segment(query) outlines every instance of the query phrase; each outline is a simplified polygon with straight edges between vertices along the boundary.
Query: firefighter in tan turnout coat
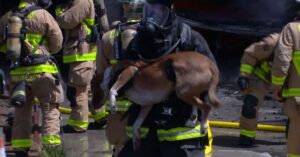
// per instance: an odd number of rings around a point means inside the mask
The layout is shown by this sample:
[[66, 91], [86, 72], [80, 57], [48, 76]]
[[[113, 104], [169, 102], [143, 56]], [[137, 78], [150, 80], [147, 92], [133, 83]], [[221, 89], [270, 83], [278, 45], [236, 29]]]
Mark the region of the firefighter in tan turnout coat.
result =
[[[55, 152], [61, 154], [62, 150], [60, 146], [61, 142], [59, 134], [60, 130], [60, 113], [58, 109], [59, 103], [64, 101], [62, 87], [58, 78], [58, 70], [55, 64], [51, 59], [50, 55], [56, 53], [61, 49], [63, 38], [61, 30], [55, 20], [46, 10], [41, 8], [43, 6], [48, 7], [51, 3], [41, 6], [40, 1], [34, 0], [22, 0], [17, 9], [9, 12], [0, 19], [0, 51], [6, 53], [7, 58], [10, 58], [11, 66], [10, 70], [11, 80], [11, 89], [12, 93], [11, 104], [15, 106], [15, 115], [13, 124], [12, 139], [12, 146], [15, 151], [17, 157], [25, 157], [29, 155], [27, 153], [32, 145], [31, 135], [32, 129], [32, 109], [34, 100], [36, 97], [39, 101], [43, 116], [42, 142], [45, 153], [51, 153], [55, 155]], [[13, 29], [16, 31], [16, 23], [10, 25], [13, 16], [20, 16], [24, 17], [22, 29], [19, 33], [10, 34]], [[16, 53], [15, 49], [18, 45], [21, 47], [19, 56], [12, 59], [10, 53]], [[5, 31], [4, 26], [8, 26], [8, 33], [6, 39], [3, 39]], [[20, 44], [16, 41], [12, 46], [8, 44], [19, 37]], [[14, 18], [14, 22], [17, 22], [16, 18]]]
[[256, 131], [258, 116], [258, 112], [261, 105], [263, 101], [265, 96], [269, 93], [271, 85], [271, 70], [272, 62], [274, 55], [274, 51], [278, 41], [279, 37], [279, 33], [274, 33], [265, 37], [260, 41], [252, 44], [246, 48], [241, 60], [240, 75], [238, 80], [238, 84], [241, 89], [245, 94], [240, 121], [240, 133], [239, 144], [242, 146], [251, 146], [253, 143], [256, 135]]
[[64, 4], [59, 5], [56, 9], [56, 18], [59, 25], [64, 31], [64, 40], [63, 61], [65, 64], [69, 64], [69, 79], [66, 92], [67, 97], [71, 104], [72, 111], [70, 116], [68, 120], [68, 124], [62, 128], [65, 133], [71, 133], [86, 132], [88, 125], [88, 87], [92, 78], [94, 70], [94, 61], [96, 57], [96, 39], [94, 34], [95, 14], [94, 6], [92, 0], [69, 0]]
[[276, 88], [275, 92], [279, 100], [284, 101], [284, 112], [290, 120], [287, 142], [287, 149], [288, 157], [300, 157], [300, 136], [299, 132], [300, 128], [300, 22], [296, 21], [287, 24], [283, 29], [276, 49], [272, 66], [272, 83]]
[[[123, 16], [122, 21], [116, 21], [112, 24], [114, 28], [104, 34], [101, 41], [99, 45], [97, 57], [96, 62], [96, 72], [92, 82], [93, 98], [93, 105], [96, 111], [101, 112], [100, 108], [104, 105], [106, 105], [106, 111], [110, 112], [111, 110], [109, 102], [104, 99], [105, 91], [108, 88], [111, 77], [113, 77], [114, 73], [122, 69], [122, 67], [118, 67], [116, 70], [117, 65], [122, 58], [122, 54], [126, 51], [127, 46], [136, 34], [136, 28], [142, 16], [143, 1], [122, 0], [123, 8]], [[127, 140], [126, 129], [127, 120], [128, 118], [124, 116], [126, 112], [132, 104], [126, 97], [121, 95], [117, 99], [117, 106], [116, 113], [112, 114], [108, 114], [107, 119], [106, 135], [109, 143], [115, 146], [114, 156], [118, 153]]]

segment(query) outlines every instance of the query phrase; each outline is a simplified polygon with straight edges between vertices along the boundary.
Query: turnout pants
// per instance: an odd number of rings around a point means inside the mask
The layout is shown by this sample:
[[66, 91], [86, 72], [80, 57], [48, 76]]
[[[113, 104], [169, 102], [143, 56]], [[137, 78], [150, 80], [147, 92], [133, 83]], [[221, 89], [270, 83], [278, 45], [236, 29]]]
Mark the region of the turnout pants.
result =
[[87, 130], [88, 124], [88, 111], [89, 113], [88, 104], [88, 88], [93, 75], [94, 70], [93, 69], [93, 64], [95, 64], [91, 61], [88, 61], [84, 62], [78, 62], [72, 63], [70, 64], [69, 75], [69, 84], [67, 88], [67, 96], [71, 104], [72, 111], [71, 112], [70, 117], [68, 121], [68, 125], [72, 126], [75, 130], [81, 131], [83, 130]]
[[300, 155], [300, 136], [299, 132], [300, 128], [300, 97], [288, 97], [284, 104], [284, 112], [288, 117], [290, 119], [290, 123], [289, 128], [287, 140], [287, 147], [288, 157], [299, 157]]
[[[58, 109], [58, 104], [64, 101], [63, 94], [63, 90], [61, 84], [59, 84], [57, 79], [51, 74], [43, 73], [38, 76], [35, 80], [27, 83], [26, 92], [27, 100], [24, 106], [15, 108], [15, 115], [13, 124], [12, 139], [12, 144], [13, 148], [18, 149], [27, 149], [31, 147], [32, 143], [31, 137], [32, 123], [32, 110], [34, 98], [38, 98], [42, 112], [42, 141], [43, 145], [55, 145], [61, 143], [59, 134], [60, 130], [60, 113]], [[12, 89], [16, 86], [18, 82], [11, 83]]]
[[264, 98], [268, 93], [270, 89], [270, 86], [262, 80], [255, 76], [250, 79], [249, 83], [249, 87], [246, 94], [244, 99], [244, 103], [242, 109], [242, 113], [240, 119], [240, 134], [248, 137], [253, 138], [256, 136], [256, 132], [258, 116], [258, 112], [261, 105], [264, 99]]

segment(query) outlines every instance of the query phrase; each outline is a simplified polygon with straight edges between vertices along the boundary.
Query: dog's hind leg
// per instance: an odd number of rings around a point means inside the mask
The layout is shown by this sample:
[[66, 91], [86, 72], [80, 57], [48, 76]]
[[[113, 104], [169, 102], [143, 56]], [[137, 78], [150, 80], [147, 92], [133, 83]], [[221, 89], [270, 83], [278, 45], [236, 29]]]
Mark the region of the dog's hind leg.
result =
[[111, 104], [112, 112], [115, 112], [116, 110], [116, 97], [118, 94], [118, 90], [124, 86], [136, 73], [139, 69], [135, 66], [130, 66], [124, 70], [118, 77], [117, 81], [114, 84], [110, 90], [109, 96]]
[[180, 97], [181, 100], [188, 104], [189, 104], [199, 107], [197, 108], [201, 110], [201, 120], [200, 118], [201, 131], [200, 129], [201, 134], [205, 134], [207, 130], [207, 123], [208, 115], [210, 111], [211, 107], [205, 104], [204, 103], [199, 97], [195, 96], [189, 96], [187, 97]]
[[145, 106], [141, 106], [141, 109], [137, 118], [133, 126], [133, 136], [132, 141], [133, 139], [133, 144], [134, 150], [137, 150], [140, 144], [140, 130], [141, 126], [143, 123], [145, 119], [151, 110], [152, 109], [152, 105], [147, 105]]

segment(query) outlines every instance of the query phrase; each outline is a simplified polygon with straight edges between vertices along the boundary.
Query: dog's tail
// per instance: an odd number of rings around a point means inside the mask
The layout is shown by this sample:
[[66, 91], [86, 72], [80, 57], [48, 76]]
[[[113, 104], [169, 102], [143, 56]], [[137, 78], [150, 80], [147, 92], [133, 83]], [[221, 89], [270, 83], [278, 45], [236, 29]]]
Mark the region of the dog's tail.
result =
[[211, 63], [210, 70], [212, 74], [212, 78], [208, 91], [208, 99], [210, 104], [214, 107], [219, 107], [221, 105], [221, 101], [219, 99], [216, 94], [216, 91], [219, 80], [219, 73], [218, 69], [214, 63]]

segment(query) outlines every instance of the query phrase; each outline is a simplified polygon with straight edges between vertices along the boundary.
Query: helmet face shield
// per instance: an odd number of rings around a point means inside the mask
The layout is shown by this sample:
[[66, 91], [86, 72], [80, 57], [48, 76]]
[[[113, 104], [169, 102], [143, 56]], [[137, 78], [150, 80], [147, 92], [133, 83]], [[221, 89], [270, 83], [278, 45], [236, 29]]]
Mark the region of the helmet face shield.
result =
[[143, 19], [147, 21], [149, 21], [149, 20], [159, 26], [164, 26], [167, 22], [169, 15], [170, 10], [167, 6], [160, 4], [153, 4], [145, 3], [143, 11]]

